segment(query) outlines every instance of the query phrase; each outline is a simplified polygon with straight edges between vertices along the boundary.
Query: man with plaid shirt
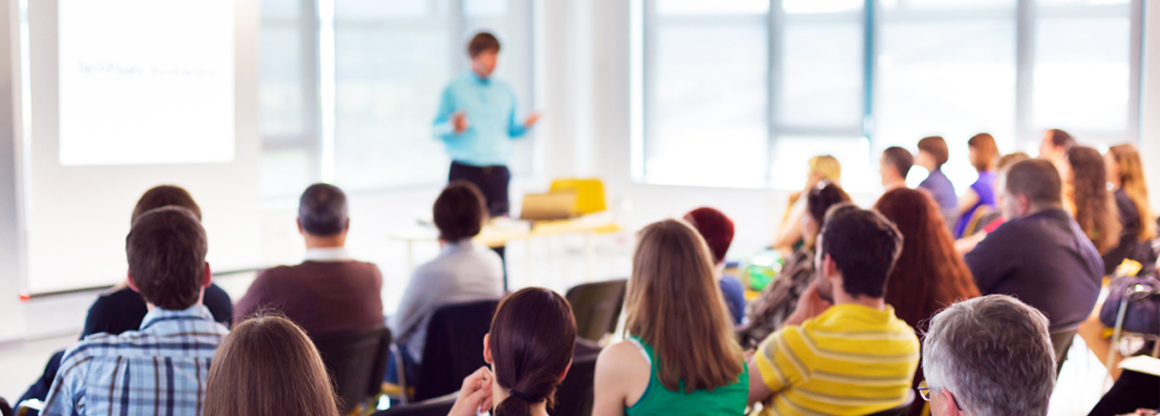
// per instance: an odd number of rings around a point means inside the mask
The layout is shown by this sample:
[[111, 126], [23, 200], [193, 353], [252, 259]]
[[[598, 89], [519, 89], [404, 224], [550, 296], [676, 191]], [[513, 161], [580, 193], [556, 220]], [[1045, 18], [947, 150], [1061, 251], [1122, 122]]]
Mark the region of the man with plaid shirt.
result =
[[146, 301], [149, 309], [138, 331], [131, 331], [115, 336], [102, 333], [89, 336], [67, 352], [44, 405], [43, 415], [201, 415], [204, 407], [205, 382], [214, 352], [228, 330], [216, 322], [202, 303], [203, 291], [211, 282], [211, 271], [205, 260], [207, 249], [205, 232], [197, 218], [187, 209], [171, 206], [148, 211], [135, 221], [126, 240], [130, 287], [139, 292]]

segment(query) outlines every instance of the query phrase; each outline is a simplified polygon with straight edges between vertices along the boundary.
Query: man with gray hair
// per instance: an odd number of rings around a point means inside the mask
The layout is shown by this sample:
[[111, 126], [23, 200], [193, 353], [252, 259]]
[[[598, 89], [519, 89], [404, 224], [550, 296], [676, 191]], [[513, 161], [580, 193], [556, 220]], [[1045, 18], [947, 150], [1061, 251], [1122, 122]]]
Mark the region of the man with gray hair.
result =
[[1004, 295], [990, 295], [957, 303], [939, 313], [933, 318], [923, 346], [923, 362], [926, 381], [920, 384], [919, 391], [924, 399], [929, 401], [932, 415], [939, 416], [970, 415], [974, 416], [1007, 415], [1046, 416], [1056, 377], [1055, 354], [1049, 335], [1047, 318], [1037, 310], [1012, 297]]

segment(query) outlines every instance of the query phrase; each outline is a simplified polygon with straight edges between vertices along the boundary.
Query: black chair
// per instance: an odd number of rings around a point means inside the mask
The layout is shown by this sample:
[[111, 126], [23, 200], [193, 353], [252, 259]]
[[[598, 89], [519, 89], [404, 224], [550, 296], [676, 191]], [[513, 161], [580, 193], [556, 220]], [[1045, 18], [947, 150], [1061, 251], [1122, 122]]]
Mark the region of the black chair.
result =
[[458, 392], [456, 392], [440, 397], [431, 399], [418, 403], [409, 404], [384, 410], [373, 414], [373, 416], [445, 416], [450, 412], [454, 405]]
[[622, 309], [626, 292], [626, 279], [584, 284], [574, 287], [567, 292], [566, 298], [571, 304], [578, 328], [578, 335], [582, 338], [594, 341], [600, 341], [606, 334], [615, 332]]
[[912, 390], [908, 396], [907, 402], [897, 407], [874, 413], [867, 415], [868, 416], [905, 416], [910, 414], [912, 404], [914, 405], [916, 395]]
[[485, 364], [483, 357], [483, 339], [490, 329], [491, 321], [499, 302], [498, 300], [485, 300], [444, 306], [434, 312], [428, 325], [426, 342], [422, 360], [413, 383], [414, 388], [413, 401], [422, 401], [446, 395], [459, 390], [464, 379]]
[[556, 397], [556, 404], [550, 413], [555, 416], [591, 416], [594, 398], [594, 376], [596, 363], [600, 350], [593, 351], [582, 341], [578, 341], [571, 368], [565, 378], [558, 387]]
[[1062, 328], [1051, 330], [1050, 336], [1054, 349], [1057, 366], [1057, 378], [1067, 358], [1067, 354], [1073, 342], [1078, 330], [1078, 324]]
[[318, 350], [335, 386], [337, 395], [340, 399], [339, 408], [340, 414], [346, 414], [367, 399], [378, 395], [390, 352], [391, 334], [388, 328], [380, 328], [370, 331], [350, 333], [326, 334], [312, 337], [313, 342]]
[[13, 409], [5, 399], [0, 398], [0, 416], [13, 416]]

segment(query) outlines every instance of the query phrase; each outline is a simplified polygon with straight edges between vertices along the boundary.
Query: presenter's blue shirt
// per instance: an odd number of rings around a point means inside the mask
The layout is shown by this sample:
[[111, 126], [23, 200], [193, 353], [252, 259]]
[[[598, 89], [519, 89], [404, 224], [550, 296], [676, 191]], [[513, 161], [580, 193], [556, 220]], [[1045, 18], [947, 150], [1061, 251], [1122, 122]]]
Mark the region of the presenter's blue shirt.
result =
[[[524, 136], [527, 130], [521, 121], [517, 119], [515, 94], [507, 84], [493, 78], [482, 78], [473, 72], [469, 71], [450, 83], [443, 91], [437, 116], [434, 121], [434, 136], [444, 142], [448, 153], [452, 160], [463, 164], [480, 167], [506, 165], [514, 152], [514, 139]], [[460, 111], [464, 112], [469, 125], [463, 133], [457, 134], [451, 122], [452, 115]]]

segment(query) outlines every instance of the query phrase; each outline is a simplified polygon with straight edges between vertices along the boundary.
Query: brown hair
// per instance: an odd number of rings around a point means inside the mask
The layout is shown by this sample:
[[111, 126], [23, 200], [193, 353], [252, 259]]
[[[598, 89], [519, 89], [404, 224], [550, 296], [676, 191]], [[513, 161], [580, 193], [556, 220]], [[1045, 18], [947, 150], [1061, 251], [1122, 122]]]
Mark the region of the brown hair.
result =
[[167, 206], [145, 212], [135, 220], [126, 241], [126, 250], [129, 268], [129, 278], [145, 300], [159, 308], [167, 310], [184, 310], [198, 303], [202, 287], [207, 249], [206, 234], [196, 216], [187, 209], [175, 206]]
[[1040, 159], [1029, 159], [1016, 162], [1004, 170], [1005, 193], [1012, 195], [1025, 195], [1031, 203], [1039, 204], [1058, 205], [1062, 203], [1062, 185], [1060, 176], [1058, 171], [1052, 162]]
[[665, 388], [677, 392], [683, 380], [686, 394], [698, 389], [710, 390], [737, 382], [742, 372], [743, 354], [734, 336], [732, 326], [714, 275], [714, 269], [706, 243], [692, 226], [681, 220], [670, 219], [651, 224], [639, 232], [633, 260], [633, 270], [628, 286], [626, 332], [654, 348], [659, 361], [654, 364], [659, 379]]
[[1123, 144], [1110, 147], [1109, 153], [1119, 166], [1119, 178], [1121, 187], [1137, 207], [1142, 227], [1138, 239], [1142, 241], [1154, 239], [1157, 233], [1154, 213], [1150, 205], [1147, 187], [1143, 170], [1141, 158], [1138, 150], [1133, 144]]
[[311, 416], [338, 416], [338, 408], [333, 387], [318, 351], [302, 329], [286, 318], [275, 316], [256, 316], [236, 325], [224, 339], [214, 356], [208, 375], [205, 397], [204, 416], [277, 416], [293, 414]]
[[190, 194], [184, 189], [178, 186], [172, 185], [160, 185], [146, 191], [139, 199], [132, 213], [132, 220], [134, 221], [143, 214], [148, 211], [166, 206], [179, 206], [187, 209], [200, 221], [202, 218], [201, 210]]
[[555, 404], [555, 392], [561, 380], [561, 376], [571, 363], [578, 329], [569, 302], [554, 291], [542, 288], [526, 288], [505, 297], [499, 304], [490, 328], [489, 345], [494, 363], [496, 382], [501, 386], [514, 392], [496, 406], [494, 414], [498, 416], [527, 416], [531, 414], [531, 405], [545, 400], [550, 408]]
[[1046, 131], [1050, 136], [1051, 141], [1053, 146], [1058, 147], [1062, 147], [1068, 150], [1076, 145], [1076, 140], [1067, 132], [1061, 129], [1050, 129]]
[[1067, 151], [1067, 160], [1073, 172], [1074, 203], [1076, 207], [1075, 220], [1100, 253], [1105, 253], [1118, 245], [1121, 228], [1118, 217], [1118, 212], [1112, 193], [1108, 191], [1105, 160], [1099, 152], [1092, 148], [1084, 146], [1074, 146]]
[[714, 264], [720, 264], [724, 259], [733, 239], [735, 227], [733, 221], [717, 209], [706, 207], [694, 209], [682, 218], [693, 226], [705, 240], [710, 250]]
[[940, 136], [931, 136], [923, 138], [919, 141], [917, 146], [920, 151], [924, 151], [929, 153], [935, 158], [936, 168], [941, 168], [949, 159], [949, 152], [948, 147], [944, 139]]
[[438, 197], [433, 207], [434, 222], [440, 233], [440, 239], [449, 242], [455, 242], [465, 239], [474, 237], [480, 233], [488, 215], [483, 196], [479, 189], [472, 183], [462, 180], [456, 180], [448, 184]]
[[875, 205], [875, 209], [895, 224], [903, 237], [903, 248], [887, 283], [886, 302], [894, 307], [896, 315], [921, 333], [925, 332], [927, 321], [939, 310], [959, 300], [977, 297], [980, 293], [974, 282], [970, 271], [961, 257], [954, 251], [954, 243], [936, 203], [926, 192], [905, 188], [896, 188], [883, 195]]
[[895, 167], [900, 177], [904, 179], [906, 178], [913, 165], [913, 155], [907, 150], [901, 147], [895, 146], [886, 148], [883, 152], [883, 159], [887, 165]]
[[987, 133], [979, 133], [972, 137], [968, 141], [968, 146], [976, 151], [977, 156], [977, 160], [972, 160], [971, 162], [975, 169], [980, 173], [992, 170], [999, 155], [999, 151], [995, 140], [991, 134]]
[[1001, 172], [1018, 162], [1031, 159], [1031, 158], [1026, 152], [1012, 152], [1014, 153], [1006, 154], [999, 158], [996, 164], [996, 170]]
[[480, 32], [471, 39], [468, 45], [468, 52], [470, 57], [474, 58], [483, 52], [490, 50], [498, 53], [501, 48], [500, 42], [498, 40], [493, 34], [486, 32]]

